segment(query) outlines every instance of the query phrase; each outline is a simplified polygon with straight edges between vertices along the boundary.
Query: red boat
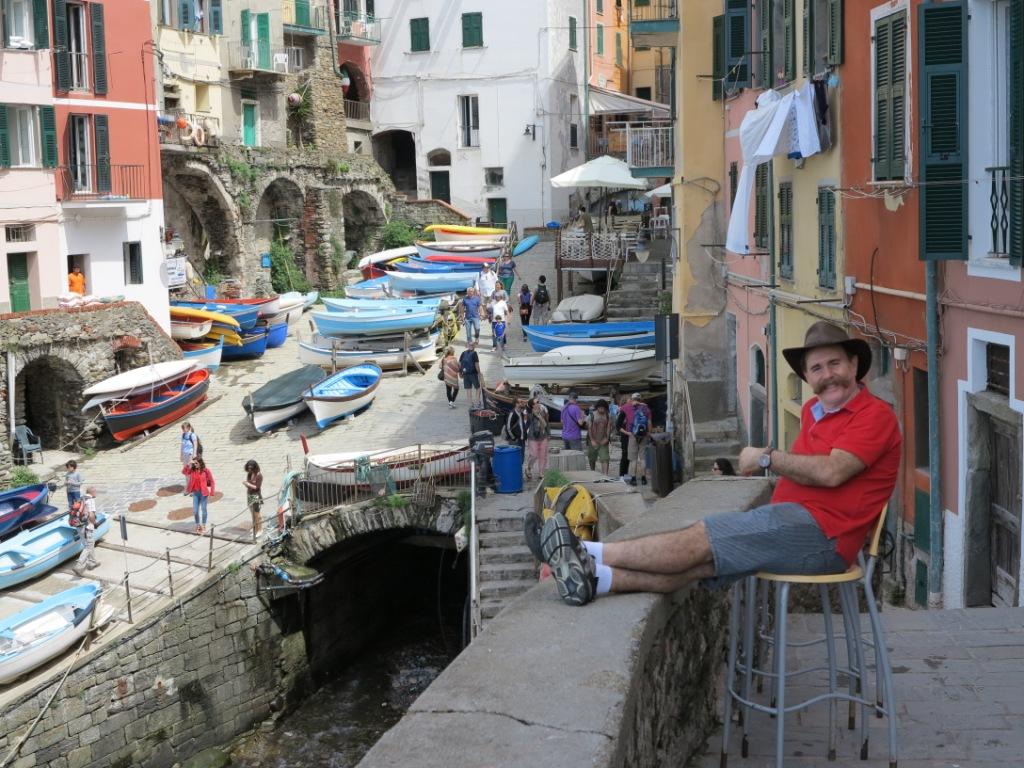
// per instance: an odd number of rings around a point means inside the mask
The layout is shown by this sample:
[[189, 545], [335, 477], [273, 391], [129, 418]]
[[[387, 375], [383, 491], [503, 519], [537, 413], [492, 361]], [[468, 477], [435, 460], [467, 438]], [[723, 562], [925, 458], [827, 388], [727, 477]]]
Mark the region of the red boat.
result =
[[107, 425], [114, 438], [119, 442], [150, 429], [167, 425], [188, 414], [206, 399], [209, 383], [209, 372], [206, 368], [193, 371], [183, 377], [155, 387], [151, 390], [131, 397], [103, 410], [103, 414]]
[[425, 255], [421, 255], [420, 258], [426, 261], [436, 263], [454, 263], [476, 265], [490, 264], [494, 265], [496, 259], [489, 257], [458, 253], [432, 253]]

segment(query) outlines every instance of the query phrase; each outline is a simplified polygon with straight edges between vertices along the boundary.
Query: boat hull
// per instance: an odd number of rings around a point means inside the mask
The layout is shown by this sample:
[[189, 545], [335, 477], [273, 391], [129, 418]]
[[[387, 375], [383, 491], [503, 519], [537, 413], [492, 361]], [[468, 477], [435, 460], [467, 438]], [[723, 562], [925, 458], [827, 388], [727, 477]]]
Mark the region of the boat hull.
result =
[[286, 341], [289, 327], [287, 321], [272, 325], [270, 325], [267, 331], [267, 340], [266, 344], [267, 348], [277, 348], [283, 346]]
[[628, 348], [652, 348], [655, 344], [653, 322], [643, 321], [634, 323], [584, 324], [573, 324], [542, 326], [527, 326], [523, 328], [534, 351], [541, 353], [557, 348], [572, 345], [589, 345], [603, 347]]
[[49, 494], [49, 489], [44, 483], [11, 489], [0, 494], [0, 536], [9, 532], [43, 514], [48, 508], [46, 504]]
[[191, 372], [180, 385], [181, 389], [168, 385], [155, 389], [153, 393], [155, 399], [151, 399], [149, 394], [137, 396], [104, 411], [104, 418], [114, 439], [120, 442], [147, 430], [167, 425], [188, 414], [206, 399], [209, 383], [209, 371], [204, 369]]
[[173, 306], [203, 310], [228, 316], [236, 322], [242, 331], [251, 330], [259, 319], [260, 307], [243, 304], [228, 304], [212, 301], [210, 302], [174, 302]]
[[290, 371], [274, 379], [243, 398], [242, 405], [257, 432], [263, 433], [307, 410], [302, 395], [308, 388], [323, 380], [326, 376], [320, 367], [312, 365], [306, 365], [301, 368]]
[[[392, 370], [402, 368], [404, 363], [404, 351], [400, 345], [381, 350], [368, 348], [345, 349], [340, 347], [336, 349], [300, 342], [299, 358], [302, 363], [316, 365], [327, 368], [342, 368], [363, 363], [372, 363], [384, 370]], [[432, 334], [432, 339], [410, 347], [409, 352], [413, 359], [422, 365], [433, 363], [437, 358], [436, 334]]]
[[248, 333], [240, 338], [241, 344], [237, 345], [229, 345], [225, 343], [222, 354], [223, 361], [260, 357], [264, 354], [267, 348], [268, 334], [264, 332], [256, 332]]
[[415, 246], [419, 256], [429, 261], [434, 261], [436, 257], [447, 257], [446, 260], [456, 260], [462, 263], [492, 263], [500, 257], [503, 248], [499, 243], [459, 242], [432, 242], [418, 241]]
[[430, 328], [436, 320], [436, 310], [427, 310], [422, 311], [373, 313], [339, 312], [314, 312], [311, 316], [319, 334], [324, 336], [387, 335], [423, 330]]
[[427, 274], [392, 272], [388, 272], [387, 275], [391, 291], [416, 291], [428, 293], [463, 292], [475, 283], [476, 273], [455, 273]]
[[305, 402], [301, 400], [299, 402], [276, 408], [256, 411], [249, 414], [254, 428], [258, 433], [263, 434], [285, 423], [308, 410]]
[[[350, 367], [329, 377], [303, 394], [307, 406], [313, 414], [319, 428], [323, 429], [339, 419], [353, 414], [371, 404], [374, 399], [382, 377], [382, 371], [378, 366], [371, 364]], [[334, 387], [350, 382], [353, 392], [335, 393]]]
[[[68, 522], [69, 515], [65, 514], [53, 521], [20, 533], [0, 543], [0, 589], [6, 589], [34, 578], [48, 572], [62, 563], [78, 555], [84, 547], [84, 540], [78, 537], [75, 529]], [[109, 532], [110, 518], [102, 513], [98, 513], [95, 537], [97, 541]]]
[[211, 331], [212, 324], [212, 320], [205, 320], [192, 321], [182, 320], [171, 320], [171, 337], [176, 340], [189, 340], [201, 338]]
[[199, 367], [204, 367], [212, 373], [220, 367], [221, 358], [223, 347], [223, 339], [216, 342], [212, 342], [193, 344], [181, 344], [183, 359], [191, 361]]
[[574, 345], [560, 348], [538, 356], [528, 356], [506, 360], [504, 366], [504, 376], [512, 385], [531, 386], [535, 384], [556, 384], [566, 386], [589, 384], [621, 384], [642, 381], [657, 374], [659, 363], [655, 358], [653, 351], [645, 350], [636, 351], [594, 348]]
[[[398, 309], [438, 309], [445, 298], [437, 297], [433, 298], [391, 299], [382, 298], [378, 299], [343, 298], [339, 299], [325, 298], [323, 303], [327, 311], [337, 313], [366, 312], [379, 312], [383, 310]], [[451, 297], [448, 302], [453, 302], [455, 297]]]
[[389, 268], [399, 272], [425, 274], [474, 273], [479, 273], [483, 265], [475, 263], [432, 261], [419, 258], [411, 258], [407, 260], [392, 263]]
[[383, 298], [387, 296], [388, 284], [386, 276], [382, 275], [376, 277], [358, 282], [347, 286], [345, 290], [346, 296], [353, 298]]
[[367, 456], [373, 464], [388, 465], [392, 480], [399, 486], [408, 485], [422, 479], [458, 476], [470, 473], [472, 458], [468, 445], [464, 443], [445, 443], [443, 444], [416, 446], [372, 452], [358, 452], [312, 455], [306, 457], [307, 476], [312, 480], [351, 487], [367, 485], [356, 476], [356, 460]]

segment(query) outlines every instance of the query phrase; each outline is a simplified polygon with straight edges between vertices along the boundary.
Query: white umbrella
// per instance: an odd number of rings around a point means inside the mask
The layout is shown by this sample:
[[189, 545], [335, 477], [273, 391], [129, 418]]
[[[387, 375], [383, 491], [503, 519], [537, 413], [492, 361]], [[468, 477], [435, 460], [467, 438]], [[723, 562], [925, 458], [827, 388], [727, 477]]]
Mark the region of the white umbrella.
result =
[[662, 197], [672, 197], [672, 183], [666, 183], [644, 194], [647, 198]]
[[644, 189], [646, 185], [645, 181], [633, 177], [626, 162], [606, 155], [589, 161], [552, 178], [551, 183], [553, 187], [583, 188], [616, 189]]

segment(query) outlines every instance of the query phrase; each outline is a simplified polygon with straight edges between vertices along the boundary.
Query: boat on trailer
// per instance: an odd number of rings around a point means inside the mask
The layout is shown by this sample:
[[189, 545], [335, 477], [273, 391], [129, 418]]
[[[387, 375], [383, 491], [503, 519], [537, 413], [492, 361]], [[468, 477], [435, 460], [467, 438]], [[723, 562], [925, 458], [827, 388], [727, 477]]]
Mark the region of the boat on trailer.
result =
[[534, 351], [540, 353], [559, 347], [571, 345], [591, 345], [605, 347], [634, 348], [649, 348], [655, 345], [654, 321], [641, 321], [600, 323], [572, 323], [537, 326], [524, 326], [523, 331], [527, 336]]

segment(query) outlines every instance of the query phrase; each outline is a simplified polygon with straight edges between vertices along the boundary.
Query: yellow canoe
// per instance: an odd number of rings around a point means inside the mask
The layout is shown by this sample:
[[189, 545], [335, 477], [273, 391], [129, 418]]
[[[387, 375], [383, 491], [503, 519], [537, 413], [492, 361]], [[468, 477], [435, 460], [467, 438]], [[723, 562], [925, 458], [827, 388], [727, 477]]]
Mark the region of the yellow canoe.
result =
[[507, 229], [461, 225], [433, 224], [424, 228], [424, 232], [444, 231], [461, 234], [488, 235], [508, 235]]
[[203, 321], [208, 320], [237, 329], [240, 329], [238, 321], [229, 315], [225, 314], [201, 309], [185, 307], [171, 306], [170, 313], [172, 320], [198, 320]]
[[214, 327], [204, 338], [215, 342], [222, 338], [225, 346], [241, 346], [243, 343], [241, 336], [236, 332], [222, 328]]

